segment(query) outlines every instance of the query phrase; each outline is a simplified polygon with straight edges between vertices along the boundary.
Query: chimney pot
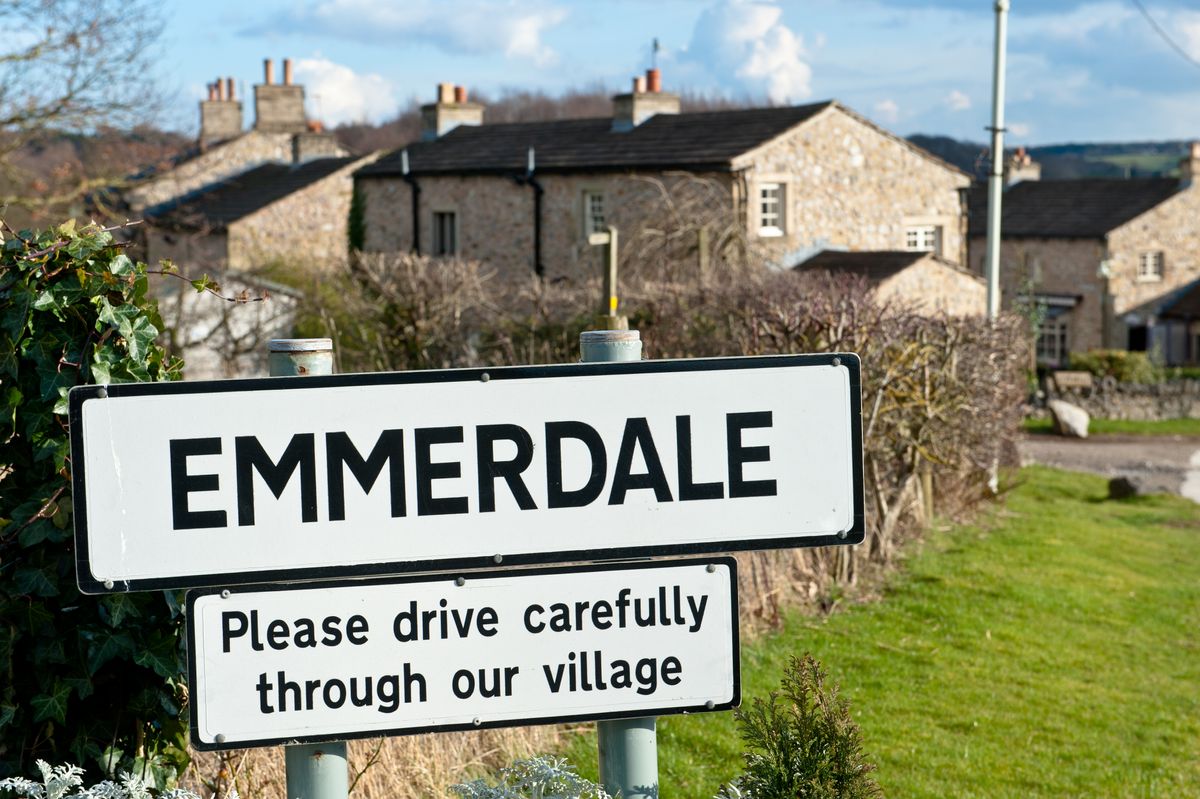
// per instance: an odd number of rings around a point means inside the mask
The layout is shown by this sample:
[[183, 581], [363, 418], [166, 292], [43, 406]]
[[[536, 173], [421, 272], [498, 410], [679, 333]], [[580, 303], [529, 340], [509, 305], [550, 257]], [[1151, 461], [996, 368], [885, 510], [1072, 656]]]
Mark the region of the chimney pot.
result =
[[235, 94], [235, 83], [233, 77], [228, 77], [225, 79], [226, 91], [226, 100], [233, 101], [236, 99]]
[[269, 85], [273, 84], [274, 70], [272, 59], [264, 59], [264, 84]]
[[448, 104], [453, 102], [454, 98], [454, 88], [452, 83], [439, 83], [437, 86], [437, 97], [436, 102], [439, 104]]
[[225, 99], [224, 92], [224, 87], [221, 79], [219, 77], [213, 84], [214, 96], [214, 100], [221, 101]]
[[633, 78], [633, 92], [636, 94], [641, 94], [646, 93], [646, 78], [643, 76], [637, 76]]
[[661, 71], [657, 68], [651, 68], [646, 71], [646, 75], [647, 91], [651, 93], [657, 93], [661, 92]]
[[292, 60], [286, 57], [283, 61], [283, 83], [288, 86], [292, 85], [293, 77]]
[[215, 87], [212, 83], [208, 83], [206, 89], [207, 87], [207, 97], [208, 101], [213, 101], [216, 99], [215, 94]]
[[454, 102], [457, 104], [463, 104], [467, 102], [468, 98], [467, 90], [465, 87], [456, 85], [454, 89]]

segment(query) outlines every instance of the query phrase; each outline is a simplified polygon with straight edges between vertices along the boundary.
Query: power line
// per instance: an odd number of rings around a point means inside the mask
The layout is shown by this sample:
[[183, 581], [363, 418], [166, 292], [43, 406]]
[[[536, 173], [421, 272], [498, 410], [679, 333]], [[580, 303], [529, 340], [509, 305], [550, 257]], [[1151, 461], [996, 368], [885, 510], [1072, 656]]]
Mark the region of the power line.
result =
[[1140, 0], [1131, 0], [1132, 4], [1138, 9], [1159, 36], [1173, 49], [1183, 58], [1196, 67], [1200, 69], [1200, 61], [1192, 57], [1186, 50], [1173, 40], [1170, 36], [1151, 15]]

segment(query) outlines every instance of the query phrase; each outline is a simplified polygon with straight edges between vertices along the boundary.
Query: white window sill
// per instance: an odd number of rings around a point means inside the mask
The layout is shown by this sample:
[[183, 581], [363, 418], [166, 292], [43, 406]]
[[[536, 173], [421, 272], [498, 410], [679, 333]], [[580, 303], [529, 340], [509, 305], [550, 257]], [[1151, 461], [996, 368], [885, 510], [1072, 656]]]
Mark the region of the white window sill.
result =
[[1142, 283], [1155, 283], [1162, 282], [1163, 278], [1161, 275], [1138, 275], [1135, 282]]
[[761, 238], [781, 237], [784, 235], [784, 231], [780, 228], [776, 227], [763, 227], [758, 230], [758, 236]]

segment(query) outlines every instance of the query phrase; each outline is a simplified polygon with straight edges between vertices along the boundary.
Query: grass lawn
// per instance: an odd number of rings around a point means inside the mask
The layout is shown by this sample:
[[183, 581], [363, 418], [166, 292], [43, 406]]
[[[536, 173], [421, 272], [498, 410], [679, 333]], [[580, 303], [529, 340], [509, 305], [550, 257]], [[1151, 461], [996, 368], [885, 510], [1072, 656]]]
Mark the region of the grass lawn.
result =
[[[1023, 482], [987, 525], [933, 534], [892, 581], [882, 601], [853, 606], [824, 619], [794, 614], [780, 632], [743, 644], [743, 701], [775, 688], [788, 656], [814, 652], [850, 700], [885, 793], [894, 797], [1200, 797], [1200, 507], [1174, 497], [1146, 497], [1120, 502], [1106, 501], [1104, 479], [1035, 466], [1022, 471]], [[663, 796], [706, 799], [739, 770], [741, 749], [731, 713], [662, 718], [659, 722], [660, 778]], [[580, 736], [567, 754], [583, 773], [595, 777], [594, 737]]]
[[[1149, 436], [1166, 435], [1200, 436], [1200, 419], [1189, 418], [1155, 421], [1140, 421], [1091, 419], [1089, 425], [1089, 434], [1094, 435], [1116, 434], [1127, 435], [1145, 435]], [[1023, 425], [1026, 432], [1042, 434], [1052, 434], [1052, 421], [1048, 419], [1025, 419]]]

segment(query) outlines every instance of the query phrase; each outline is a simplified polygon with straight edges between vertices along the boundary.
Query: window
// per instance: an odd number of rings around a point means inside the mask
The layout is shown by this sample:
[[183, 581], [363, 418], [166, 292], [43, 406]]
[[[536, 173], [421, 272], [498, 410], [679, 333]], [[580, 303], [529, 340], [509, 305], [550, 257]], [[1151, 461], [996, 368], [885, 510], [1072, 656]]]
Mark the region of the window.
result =
[[784, 203], [785, 195], [783, 183], [765, 183], [759, 185], [759, 197], [758, 232], [760, 236], [782, 236], [785, 231]]
[[439, 256], [450, 256], [458, 254], [456, 213], [447, 211], [433, 212], [432, 249], [432, 255]]
[[1068, 331], [1067, 320], [1064, 315], [1045, 319], [1039, 327], [1036, 348], [1036, 358], [1039, 363], [1056, 366], [1066, 363], [1068, 352]]
[[940, 256], [942, 252], [942, 227], [938, 225], [919, 225], [906, 227], [905, 250], [917, 252], [924, 251]]
[[1137, 325], [1128, 327], [1128, 335], [1127, 348], [1129, 351], [1144, 352], [1148, 351], [1148, 340], [1149, 342], [1148, 327], [1145, 325]]
[[1163, 277], [1165, 260], [1163, 250], [1142, 252], [1139, 256], [1137, 277], [1138, 281], [1160, 281]]
[[586, 191], [583, 195], [583, 208], [584, 230], [585, 237], [596, 233], [607, 232], [607, 224], [605, 214], [604, 193], [595, 191]]

